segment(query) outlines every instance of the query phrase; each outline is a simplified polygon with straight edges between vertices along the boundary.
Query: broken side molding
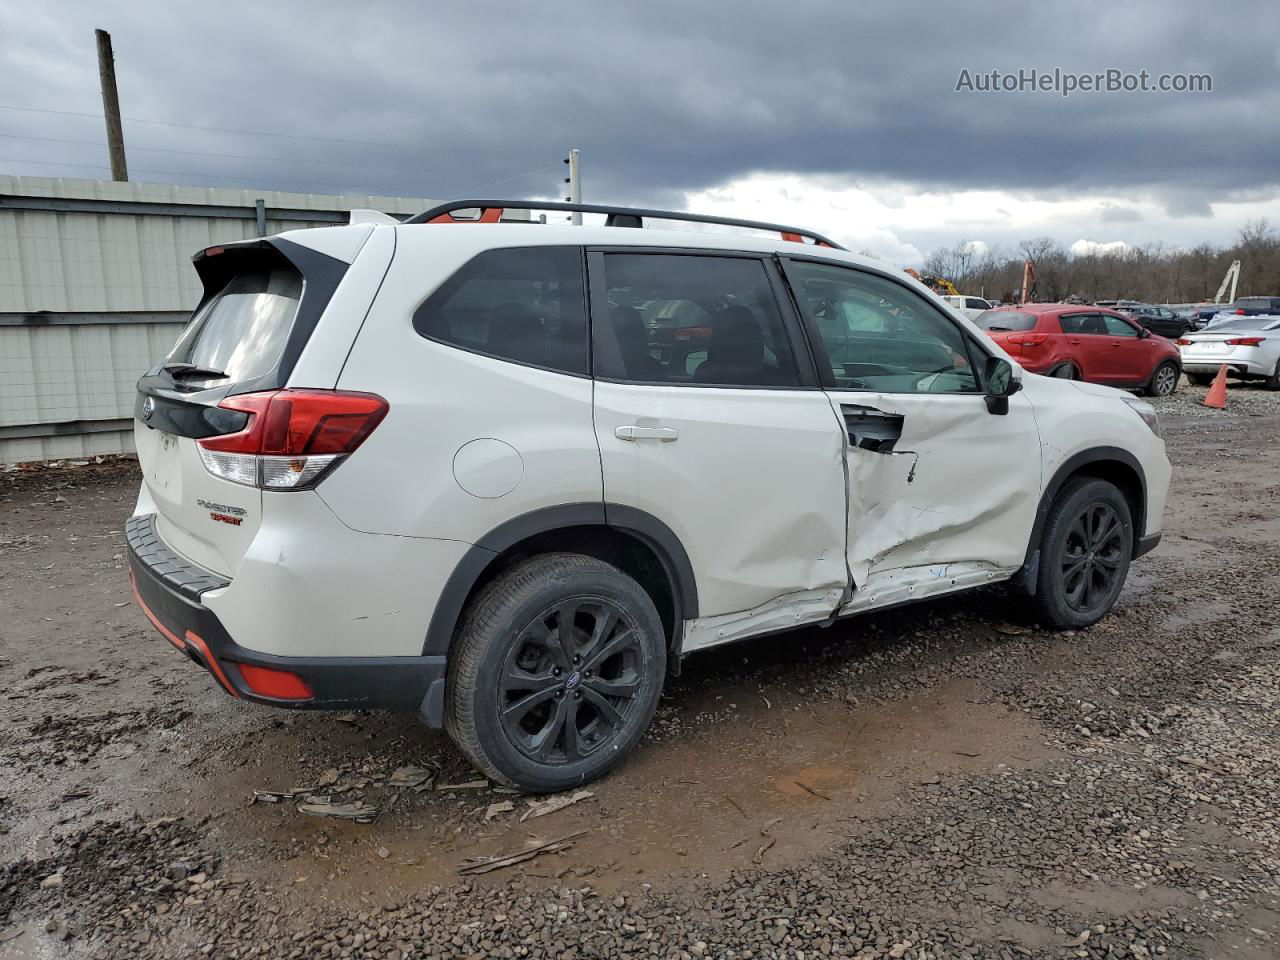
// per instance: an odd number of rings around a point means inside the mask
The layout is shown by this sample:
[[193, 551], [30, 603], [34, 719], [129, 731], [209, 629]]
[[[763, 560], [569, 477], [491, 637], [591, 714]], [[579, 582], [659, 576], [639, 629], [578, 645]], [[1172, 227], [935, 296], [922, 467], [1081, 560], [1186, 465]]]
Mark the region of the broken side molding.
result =
[[786, 594], [749, 610], [685, 621], [682, 654], [742, 639], [785, 630], [826, 620], [838, 609], [845, 591], [842, 585]]
[[840, 608], [839, 615], [843, 616], [885, 608], [1010, 579], [1018, 568], [1005, 568], [983, 561], [961, 561], [899, 568], [872, 573], [864, 586], [855, 591], [850, 601]]

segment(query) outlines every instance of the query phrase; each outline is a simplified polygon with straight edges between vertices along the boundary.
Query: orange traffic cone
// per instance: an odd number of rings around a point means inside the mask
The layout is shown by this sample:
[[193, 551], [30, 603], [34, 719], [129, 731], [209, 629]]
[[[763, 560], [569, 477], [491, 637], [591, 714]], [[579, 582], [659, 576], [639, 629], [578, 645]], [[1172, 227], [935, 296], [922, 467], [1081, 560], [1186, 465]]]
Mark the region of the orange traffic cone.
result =
[[1227, 367], [1222, 365], [1203, 401], [1203, 405], [1218, 409], [1226, 409], [1226, 389]]

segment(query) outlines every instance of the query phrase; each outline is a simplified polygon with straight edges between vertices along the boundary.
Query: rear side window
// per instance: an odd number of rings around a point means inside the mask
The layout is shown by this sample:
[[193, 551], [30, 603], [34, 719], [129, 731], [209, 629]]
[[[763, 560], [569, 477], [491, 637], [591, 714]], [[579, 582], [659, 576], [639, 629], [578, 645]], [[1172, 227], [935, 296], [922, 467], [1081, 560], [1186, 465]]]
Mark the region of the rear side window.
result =
[[303, 279], [299, 272], [281, 259], [239, 271], [200, 309], [167, 358], [168, 363], [188, 363], [204, 369], [223, 372], [227, 380], [242, 382], [269, 374], [279, 364], [295, 320], [303, 289]]
[[1064, 333], [1078, 335], [1106, 335], [1108, 330], [1101, 314], [1095, 314], [1084, 313], [1080, 314], [1063, 315], [1058, 319]]
[[548, 246], [491, 250], [478, 255], [459, 270], [414, 312], [414, 329], [423, 337], [500, 359], [580, 375], [588, 373], [587, 324], [581, 247]]
[[799, 386], [799, 377], [786, 332], [764, 265], [757, 259], [714, 256], [627, 253], [604, 255], [609, 328], [616, 338], [617, 352], [602, 348], [597, 351], [596, 375], [625, 381], [711, 386], [777, 387]]
[[1034, 314], [1019, 311], [991, 310], [980, 315], [973, 321], [976, 326], [985, 331], [992, 332], [1020, 332], [1032, 330], [1036, 325], [1039, 318]]

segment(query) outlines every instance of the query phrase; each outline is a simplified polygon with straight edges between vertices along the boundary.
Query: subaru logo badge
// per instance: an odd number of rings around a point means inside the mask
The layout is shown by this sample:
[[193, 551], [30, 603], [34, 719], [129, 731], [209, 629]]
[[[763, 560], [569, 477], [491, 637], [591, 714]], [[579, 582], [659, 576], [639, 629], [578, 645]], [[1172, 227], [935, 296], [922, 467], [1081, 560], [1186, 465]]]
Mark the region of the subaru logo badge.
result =
[[148, 395], [143, 402], [141, 411], [143, 420], [148, 421], [152, 418], [155, 407], [154, 399]]
[[571, 690], [577, 687], [581, 679], [581, 674], [577, 671], [573, 671], [565, 681], [565, 688]]

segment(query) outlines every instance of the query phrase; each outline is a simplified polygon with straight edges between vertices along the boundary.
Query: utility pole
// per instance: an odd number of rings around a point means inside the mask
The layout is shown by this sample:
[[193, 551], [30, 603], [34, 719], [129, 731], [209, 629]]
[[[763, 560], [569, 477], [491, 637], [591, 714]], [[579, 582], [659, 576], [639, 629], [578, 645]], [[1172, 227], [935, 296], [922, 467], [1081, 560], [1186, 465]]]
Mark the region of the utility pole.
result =
[[110, 33], [97, 28], [95, 32], [109, 154], [113, 181], [127, 182], [128, 178], [112, 47]]
[[[569, 174], [563, 181], [569, 185], [568, 189], [569, 195], [565, 198], [567, 202], [581, 203], [582, 199], [581, 194], [580, 168], [579, 163], [580, 151], [576, 148], [569, 150], [569, 155], [564, 159], [564, 163], [568, 165]], [[582, 225], [582, 214], [578, 210], [571, 214], [570, 220], [575, 225]]]

